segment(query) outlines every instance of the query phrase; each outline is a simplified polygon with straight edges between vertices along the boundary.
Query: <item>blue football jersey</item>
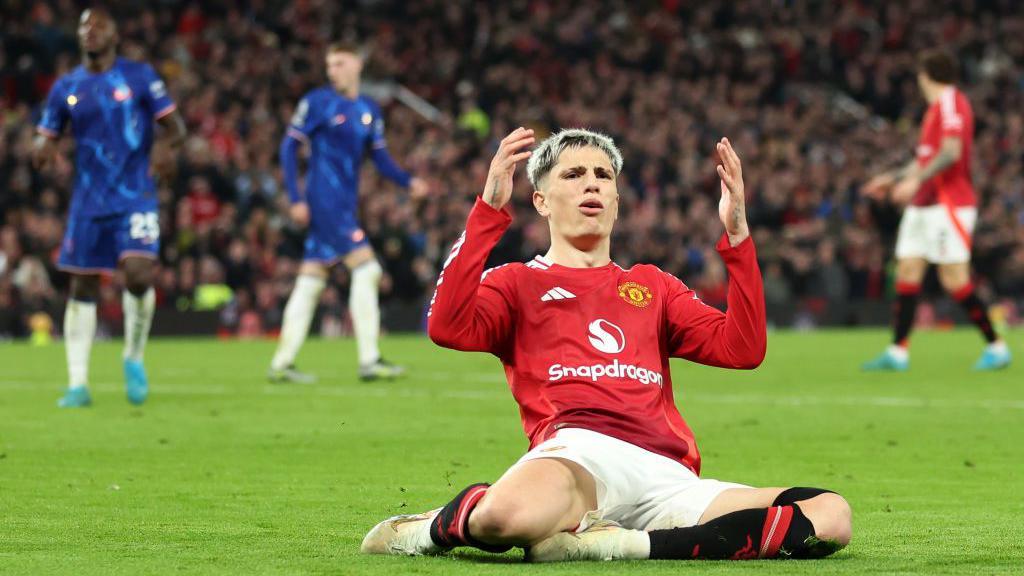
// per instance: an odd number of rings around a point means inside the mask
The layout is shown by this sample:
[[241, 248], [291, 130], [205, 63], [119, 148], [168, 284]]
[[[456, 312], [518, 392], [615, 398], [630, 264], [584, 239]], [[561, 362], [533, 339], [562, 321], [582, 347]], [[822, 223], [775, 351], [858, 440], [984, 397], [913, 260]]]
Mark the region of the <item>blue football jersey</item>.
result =
[[175, 105], [168, 95], [165, 85], [150, 65], [117, 57], [113, 66], [104, 72], [93, 73], [80, 66], [57, 80], [51, 90], [37, 128], [40, 132], [57, 138], [69, 122], [76, 142], [76, 175], [71, 207], [71, 217], [130, 213], [154, 209], [157, 205], [155, 187], [149, 172], [149, 156], [153, 138], [155, 120], [173, 112]]
[[321, 87], [310, 92], [298, 103], [286, 135], [312, 147], [307, 169], [304, 200], [309, 204], [311, 215], [311, 233], [334, 234], [340, 228], [354, 226], [358, 199], [359, 169], [368, 151], [382, 174], [404, 186], [408, 186], [410, 176], [395, 165], [387, 154], [382, 113], [376, 103], [363, 95], [352, 100], [329, 87]]

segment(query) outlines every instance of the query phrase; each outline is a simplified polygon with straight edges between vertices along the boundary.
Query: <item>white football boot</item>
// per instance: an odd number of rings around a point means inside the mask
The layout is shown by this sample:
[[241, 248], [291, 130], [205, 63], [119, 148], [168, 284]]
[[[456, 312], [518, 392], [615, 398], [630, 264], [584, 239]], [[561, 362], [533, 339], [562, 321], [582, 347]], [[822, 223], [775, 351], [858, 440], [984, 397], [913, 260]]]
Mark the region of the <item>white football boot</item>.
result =
[[431, 521], [435, 518], [441, 509], [439, 508], [428, 512], [412, 515], [401, 515], [392, 517], [377, 524], [364, 538], [361, 545], [361, 552], [367, 554], [385, 554], [414, 556], [438, 554], [445, 550], [434, 543], [431, 538], [429, 529]]
[[530, 562], [556, 562], [563, 561], [648, 559], [650, 551], [650, 541], [648, 533], [644, 531], [627, 529], [612, 521], [603, 520], [595, 523], [579, 533], [567, 532], [556, 534], [534, 545], [527, 551], [526, 560]]

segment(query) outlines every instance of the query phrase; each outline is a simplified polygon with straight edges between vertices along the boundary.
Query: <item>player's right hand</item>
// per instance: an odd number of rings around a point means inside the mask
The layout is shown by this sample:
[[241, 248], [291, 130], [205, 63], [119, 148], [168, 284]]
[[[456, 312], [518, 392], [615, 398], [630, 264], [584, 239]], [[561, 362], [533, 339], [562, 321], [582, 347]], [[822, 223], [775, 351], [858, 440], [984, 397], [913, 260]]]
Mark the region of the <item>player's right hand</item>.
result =
[[513, 176], [518, 163], [528, 159], [533, 152], [524, 149], [535, 143], [534, 130], [519, 127], [504, 138], [501, 142], [490, 166], [484, 191], [481, 196], [484, 201], [495, 209], [502, 209], [510, 199], [513, 187]]
[[308, 228], [310, 216], [308, 203], [302, 202], [298, 202], [290, 206], [289, 213], [291, 220], [298, 226], [302, 228]]
[[893, 175], [888, 173], [883, 174], [877, 175], [870, 180], [862, 187], [861, 192], [865, 196], [876, 199], [883, 199], [895, 183], [895, 179]]
[[38, 133], [33, 143], [31, 158], [33, 167], [38, 170], [42, 170], [50, 166], [55, 164], [58, 154], [56, 140]]

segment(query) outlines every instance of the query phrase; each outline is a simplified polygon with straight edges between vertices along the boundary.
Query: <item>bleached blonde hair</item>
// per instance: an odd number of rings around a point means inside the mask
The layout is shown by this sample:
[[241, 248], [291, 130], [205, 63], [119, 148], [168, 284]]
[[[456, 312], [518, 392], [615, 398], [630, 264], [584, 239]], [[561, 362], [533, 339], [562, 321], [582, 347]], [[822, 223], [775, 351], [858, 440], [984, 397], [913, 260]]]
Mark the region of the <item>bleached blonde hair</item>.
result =
[[623, 165], [623, 157], [611, 137], [601, 133], [585, 129], [564, 129], [550, 136], [542, 142], [533, 152], [527, 163], [527, 177], [535, 189], [539, 189], [540, 182], [551, 170], [564, 150], [571, 148], [579, 148], [590, 146], [598, 148], [608, 156], [616, 176], [620, 173]]

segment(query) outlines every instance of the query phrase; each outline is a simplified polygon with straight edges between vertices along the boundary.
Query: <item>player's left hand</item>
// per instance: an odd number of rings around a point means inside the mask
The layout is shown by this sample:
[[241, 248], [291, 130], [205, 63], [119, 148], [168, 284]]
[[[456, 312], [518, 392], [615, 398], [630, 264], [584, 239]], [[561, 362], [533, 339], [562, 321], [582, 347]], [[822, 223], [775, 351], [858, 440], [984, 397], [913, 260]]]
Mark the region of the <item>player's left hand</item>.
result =
[[426, 197], [429, 192], [429, 184], [424, 178], [418, 177], [414, 177], [410, 180], [409, 187], [409, 194], [412, 199], [420, 199]]
[[730, 245], [734, 247], [741, 243], [750, 235], [745, 212], [745, 205], [744, 186], [740, 159], [727, 138], [722, 138], [716, 147], [720, 162], [716, 168], [721, 181], [721, 196], [719, 204], [719, 215], [729, 238]]
[[920, 180], [915, 176], [909, 176], [902, 179], [893, 189], [891, 197], [894, 202], [901, 205], [908, 204], [913, 198], [921, 184]]

